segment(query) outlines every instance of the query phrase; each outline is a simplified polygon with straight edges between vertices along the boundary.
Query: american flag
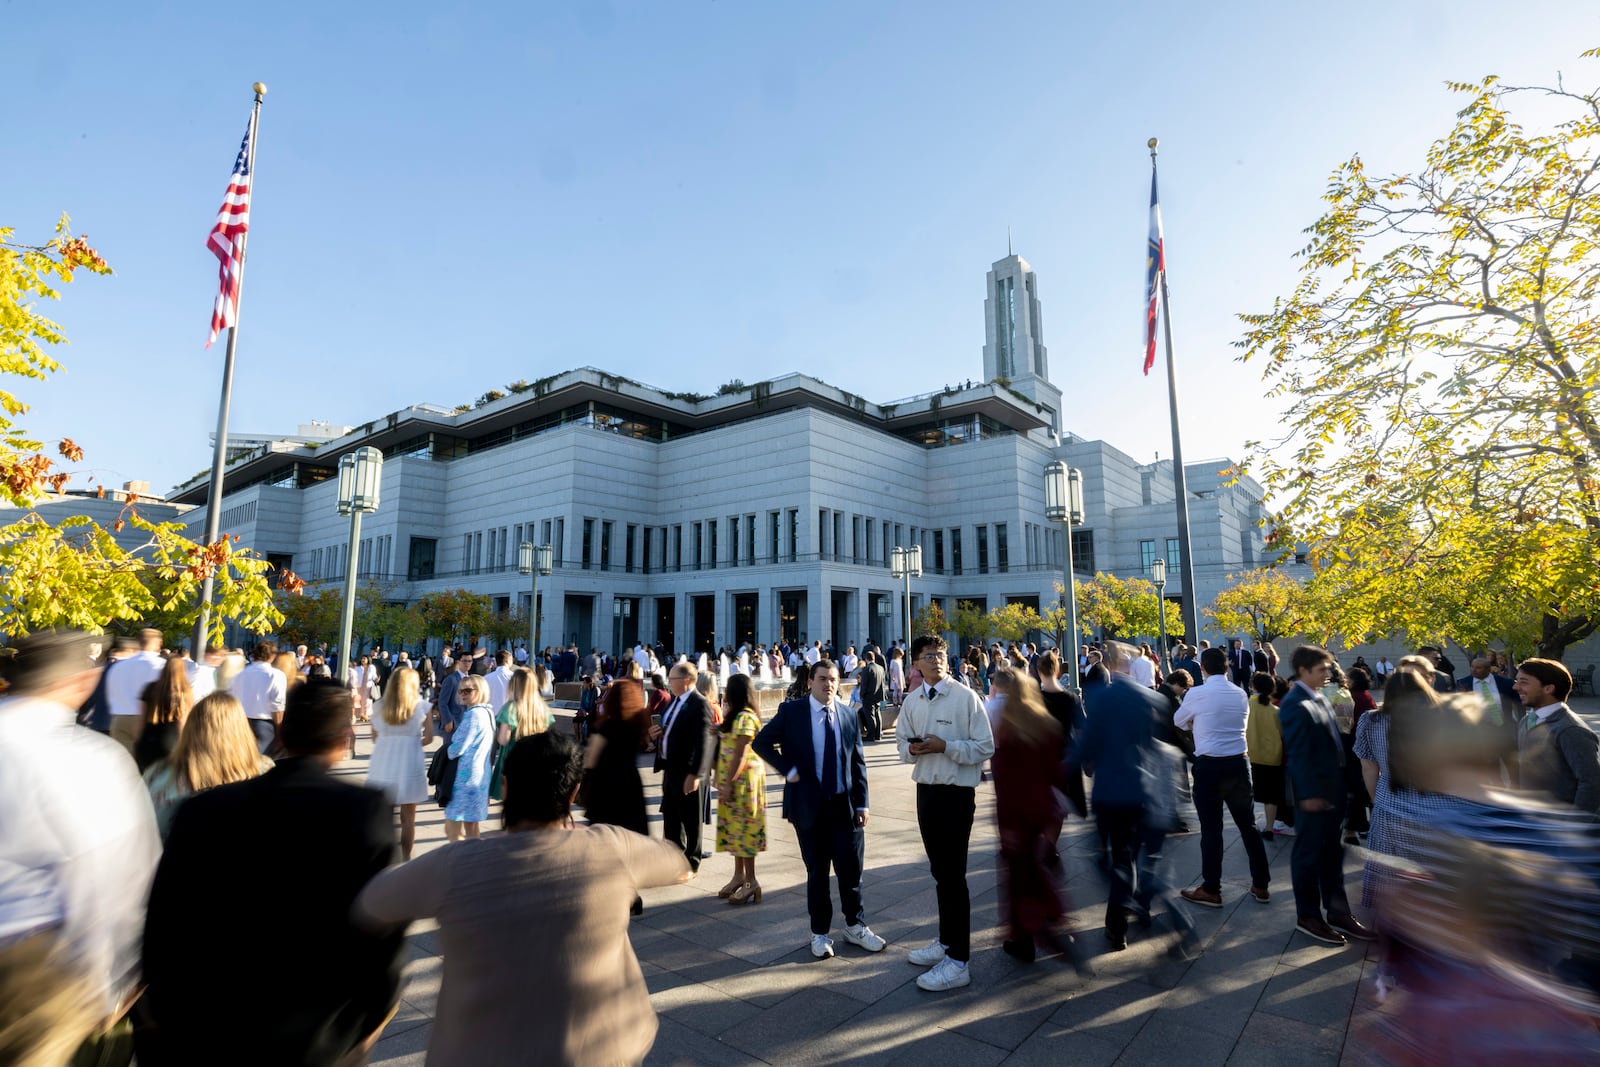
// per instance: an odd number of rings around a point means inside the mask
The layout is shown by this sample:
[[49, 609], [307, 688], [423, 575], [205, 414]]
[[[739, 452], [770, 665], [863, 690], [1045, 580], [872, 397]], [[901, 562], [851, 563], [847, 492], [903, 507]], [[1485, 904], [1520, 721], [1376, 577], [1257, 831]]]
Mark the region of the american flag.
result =
[[245, 238], [249, 227], [249, 205], [251, 180], [249, 155], [255, 118], [252, 114], [233, 169], [226, 195], [215, 224], [207, 239], [207, 246], [219, 260], [219, 289], [214, 308], [207, 348], [214, 342], [221, 331], [236, 325]]
[[1149, 233], [1147, 247], [1147, 311], [1145, 356], [1143, 370], [1147, 376], [1155, 361], [1156, 342], [1161, 278], [1164, 273], [1164, 242], [1157, 190], [1156, 173], [1152, 170]]

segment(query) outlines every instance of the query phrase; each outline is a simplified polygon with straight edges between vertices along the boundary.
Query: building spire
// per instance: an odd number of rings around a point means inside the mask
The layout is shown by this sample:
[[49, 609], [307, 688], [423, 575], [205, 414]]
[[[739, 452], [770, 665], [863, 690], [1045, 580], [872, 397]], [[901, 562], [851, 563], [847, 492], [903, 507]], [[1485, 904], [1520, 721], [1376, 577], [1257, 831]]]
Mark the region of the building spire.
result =
[[1008, 247], [1008, 257], [1014, 255], [1012, 236], [1012, 229], [1009, 223], [1007, 227]]

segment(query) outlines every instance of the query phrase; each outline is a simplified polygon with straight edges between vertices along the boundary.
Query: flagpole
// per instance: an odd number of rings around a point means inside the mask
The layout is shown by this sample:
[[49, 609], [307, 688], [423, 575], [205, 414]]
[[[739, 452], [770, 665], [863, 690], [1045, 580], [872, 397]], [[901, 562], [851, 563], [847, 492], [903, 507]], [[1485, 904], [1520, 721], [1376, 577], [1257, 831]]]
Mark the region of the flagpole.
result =
[[[236, 272], [236, 296], [234, 302], [234, 321], [228, 330], [210, 483], [208, 489], [206, 526], [202, 544], [209, 545], [219, 540], [228, 428], [237, 343], [237, 328], [242, 300], [242, 285], [248, 237], [247, 232], [239, 236], [240, 247]], [[210, 609], [214, 586], [213, 574], [208, 571], [202, 582], [199, 598], [200, 611], [193, 636], [192, 655], [195, 663], [202, 663], [206, 651]], [[247, 160], [252, 198], [255, 180], [255, 158], [260, 109], [267, 89], [263, 83], [257, 82], [252, 85], [255, 95], [251, 119]]]
[[[1173, 348], [1167, 272], [1163, 255], [1160, 278], [1162, 312], [1168, 385], [1177, 527], [1180, 550], [1179, 568], [1183, 591], [1180, 603], [1180, 616], [1185, 627], [1185, 639], [1191, 643], [1198, 640], [1195, 588], [1185, 469], [1183, 457]], [[1147, 142], [1155, 175], [1158, 140], [1153, 137]]]

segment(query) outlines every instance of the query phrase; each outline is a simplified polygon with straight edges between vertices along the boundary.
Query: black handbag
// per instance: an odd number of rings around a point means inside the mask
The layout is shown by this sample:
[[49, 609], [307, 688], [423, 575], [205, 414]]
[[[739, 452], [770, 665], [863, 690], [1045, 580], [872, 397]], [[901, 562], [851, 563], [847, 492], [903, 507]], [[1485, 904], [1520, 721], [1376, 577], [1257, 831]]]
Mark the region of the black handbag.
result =
[[446, 807], [452, 799], [458, 761], [456, 757], [450, 757], [448, 753], [450, 745], [446, 743], [441, 745], [435, 752], [430, 763], [427, 775], [428, 782], [434, 786], [434, 795], [439, 807]]

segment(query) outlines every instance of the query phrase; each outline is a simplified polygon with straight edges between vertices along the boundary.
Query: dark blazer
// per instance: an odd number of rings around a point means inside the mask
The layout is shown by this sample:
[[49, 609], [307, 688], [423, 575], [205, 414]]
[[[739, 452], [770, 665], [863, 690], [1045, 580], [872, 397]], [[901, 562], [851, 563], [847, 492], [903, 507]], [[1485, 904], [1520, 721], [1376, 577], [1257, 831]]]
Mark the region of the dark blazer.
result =
[[1284, 771], [1291, 804], [1305, 799], [1322, 798], [1338, 807], [1345, 795], [1345, 776], [1342, 762], [1344, 741], [1329, 711], [1310, 696], [1304, 686], [1296, 683], [1282, 700], [1278, 712], [1284, 748]]
[[[786, 782], [783, 795], [784, 817], [802, 830], [814, 826], [826, 799], [817, 775], [816, 754], [812, 731], [811, 699], [809, 695], [781, 703], [776, 714], [763, 726], [751, 746]], [[857, 716], [835, 700], [835, 715], [845, 756], [842, 767], [852, 808], [857, 810], [868, 809], [868, 787], [864, 755]], [[787, 780], [791, 768], [798, 770], [798, 778], [792, 782]]]
[[1559, 801], [1591, 814], [1600, 814], [1600, 738], [1564, 704], [1533, 730], [1519, 729], [1518, 737], [1521, 784], [1523, 788], [1549, 793]]
[[1165, 699], [1122, 674], [1112, 674], [1108, 684], [1085, 688], [1086, 720], [1080, 741], [1074, 748], [1068, 759], [1069, 776], [1085, 768], [1093, 775], [1092, 800], [1098, 806], [1127, 808], [1142, 807], [1148, 802], [1143, 771], [1144, 756], [1151, 751], [1160, 719], [1164, 717]]
[[[1511, 681], [1491, 673], [1487, 680], [1497, 689], [1502, 705], [1511, 721], [1520, 722], [1525, 711]], [[1455, 691], [1465, 693], [1477, 693], [1477, 679], [1469, 675], [1455, 680]]]
[[441, 729], [458, 723], [465, 713], [466, 709], [460, 702], [457, 694], [464, 675], [452, 664], [451, 668], [439, 682], [439, 689], [435, 702], [439, 714]]
[[391, 804], [381, 792], [341, 782], [318, 761], [291, 757], [256, 779], [219, 787], [187, 799], [177, 811], [151, 890], [143, 942], [144, 1002], [156, 1027], [153, 1048], [139, 1047], [140, 1067], [170, 1064], [333, 1064], [380, 1026], [397, 1000], [404, 928], [372, 933], [352, 924], [352, 901], [368, 881], [396, 858]]
[[[668, 758], [664, 760], [659, 745], [653, 765], [655, 770], [667, 772], [664, 781], [681, 782], [691, 774], [704, 778], [708, 775], [715, 752], [713, 745], [709, 742], [713, 721], [710, 705], [700, 693], [691, 689], [673, 722], [671, 731], [665, 738]], [[668, 705], [664, 705], [661, 713], [665, 716]]]
[[872, 662], [864, 662], [859, 670], [857, 681], [857, 691], [860, 696], [862, 706], [881, 705], [885, 697], [885, 674], [883, 668]]

